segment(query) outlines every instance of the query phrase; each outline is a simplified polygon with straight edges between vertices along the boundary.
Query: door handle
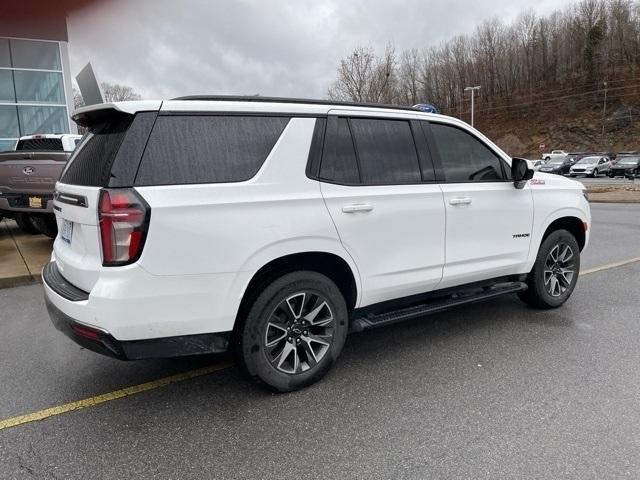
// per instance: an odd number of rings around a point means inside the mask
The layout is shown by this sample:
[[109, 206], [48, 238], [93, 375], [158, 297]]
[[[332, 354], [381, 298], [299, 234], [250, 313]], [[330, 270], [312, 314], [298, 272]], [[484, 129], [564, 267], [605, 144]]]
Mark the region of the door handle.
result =
[[362, 203], [360, 204], [356, 204], [344, 205], [341, 210], [345, 213], [366, 212], [372, 211], [373, 209], [373, 205], [366, 203]]
[[472, 203], [472, 201], [471, 197], [455, 197], [457, 198], [450, 199], [449, 202], [450, 205], [468, 205]]

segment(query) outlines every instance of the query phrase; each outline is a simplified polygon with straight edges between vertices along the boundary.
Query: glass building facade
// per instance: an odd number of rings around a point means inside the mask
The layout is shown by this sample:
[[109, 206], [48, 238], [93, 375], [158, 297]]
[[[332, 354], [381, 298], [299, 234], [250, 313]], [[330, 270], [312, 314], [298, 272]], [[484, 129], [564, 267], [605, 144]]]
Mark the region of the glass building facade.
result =
[[32, 40], [0, 37], [0, 151], [12, 149], [20, 136], [41, 133], [69, 133], [72, 129], [69, 118], [69, 103], [64, 83], [69, 81], [64, 72], [61, 50], [61, 42], [55, 41]]

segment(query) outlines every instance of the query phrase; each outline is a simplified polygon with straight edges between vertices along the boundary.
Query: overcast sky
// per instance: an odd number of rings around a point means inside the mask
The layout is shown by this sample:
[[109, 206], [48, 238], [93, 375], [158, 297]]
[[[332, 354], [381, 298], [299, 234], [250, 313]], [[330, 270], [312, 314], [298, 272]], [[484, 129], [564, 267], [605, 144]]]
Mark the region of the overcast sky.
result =
[[568, 2], [561, 0], [320, 0], [313, 1], [255, 0], [234, 1], [199, 0], [106, 0], [99, 4], [70, 14], [68, 22], [72, 73], [73, 77], [90, 60], [99, 79], [131, 85], [145, 98], [166, 98], [190, 94], [257, 94], [275, 96], [326, 97], [327, 86], [334, 80], [338, 61], [358, 45], [370, 45], [381, 51], [389, 41], [394, 44], [398, 52], [406, 48], [432, 46], [457, 34], [471, 32], [481, 20], [497, 16], [507, 22], [529, 7], [544, 15]]

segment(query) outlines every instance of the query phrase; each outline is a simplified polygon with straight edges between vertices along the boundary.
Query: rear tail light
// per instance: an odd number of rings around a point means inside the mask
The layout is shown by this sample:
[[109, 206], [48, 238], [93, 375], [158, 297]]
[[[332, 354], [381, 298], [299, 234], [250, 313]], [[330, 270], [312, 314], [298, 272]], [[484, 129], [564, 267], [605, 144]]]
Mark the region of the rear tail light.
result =
[[150, 208], [142, 198], [132, 189], [103, 189], [100, 194], [99, 209], [99, 225], [102, 249], [103, 266], [121, 266], [135, 262], [141, 255], [146, 237], [150, 215]]

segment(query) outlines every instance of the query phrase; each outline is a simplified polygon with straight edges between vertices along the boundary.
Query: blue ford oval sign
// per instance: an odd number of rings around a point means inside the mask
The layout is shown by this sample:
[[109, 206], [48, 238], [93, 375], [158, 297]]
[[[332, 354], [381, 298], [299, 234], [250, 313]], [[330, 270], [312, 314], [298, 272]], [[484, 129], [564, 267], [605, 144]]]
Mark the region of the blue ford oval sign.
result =
[[23, 168], [23, 173], [26, 175], [30, 175], [34, 173], [35, 169], [35, 168], [31, 166], [26, 166], [28, 167]]
[[437, 108], [434, 105], [423, 103], [419, 104], [417, 104], [412, 107], [415, 108], [421, 111], [428, 113], [433, 113], [438, 114], [439, 112]]

